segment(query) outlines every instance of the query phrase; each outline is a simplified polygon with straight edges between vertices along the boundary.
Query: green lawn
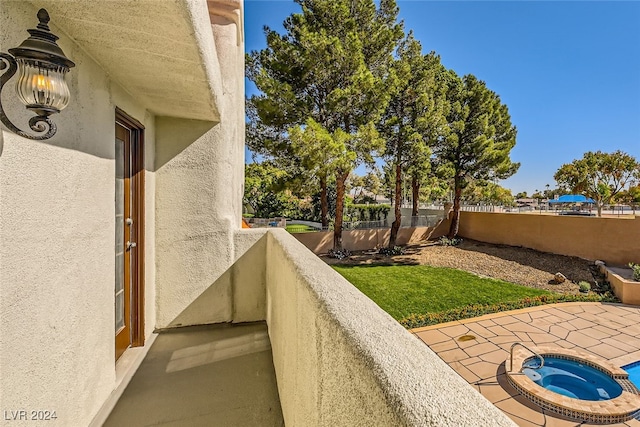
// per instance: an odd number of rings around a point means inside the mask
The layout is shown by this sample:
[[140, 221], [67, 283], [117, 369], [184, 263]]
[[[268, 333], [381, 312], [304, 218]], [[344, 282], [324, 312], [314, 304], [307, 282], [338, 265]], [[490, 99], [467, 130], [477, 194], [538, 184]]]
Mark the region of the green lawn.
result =
[[397, 320], [404, 318], [412, 314], [423, 314], [460, 308], [473, 304], [495, 304], [508, 301], [514, 301], [541, 295], [550, 295], [549, 292], [530, 288], [498, 280], [480, 277], [460, 270], [419, 265], [389, 266], [333, 266], [337, 271]]
[[291, 233], [311, 232], [316, 231], [318, 230], [314, 228], [306, 225], [300, 224], [288, 224], [290, 225], [286, 225], [286, 230]]

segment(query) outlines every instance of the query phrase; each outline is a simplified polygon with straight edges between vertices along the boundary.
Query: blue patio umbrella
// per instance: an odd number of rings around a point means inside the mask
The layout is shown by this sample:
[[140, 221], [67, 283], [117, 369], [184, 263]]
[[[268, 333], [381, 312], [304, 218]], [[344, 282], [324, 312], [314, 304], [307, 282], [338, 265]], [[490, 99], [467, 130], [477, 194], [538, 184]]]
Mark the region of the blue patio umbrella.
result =
[[584, 195], [565, 195], [561, 196], [557, 199], [553, 200], [549, 200], [549, 203], [596, 203], [593, 199], [585, 197]]

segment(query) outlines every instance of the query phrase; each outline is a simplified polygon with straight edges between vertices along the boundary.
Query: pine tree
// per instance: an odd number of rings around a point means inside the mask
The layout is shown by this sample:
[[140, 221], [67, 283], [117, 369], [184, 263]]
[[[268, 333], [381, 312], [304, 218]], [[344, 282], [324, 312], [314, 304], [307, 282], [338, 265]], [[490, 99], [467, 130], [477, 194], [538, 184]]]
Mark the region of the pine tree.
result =
[[435, 152], [439, 170], [453, 179], [453, 212], [448, 237], [453, 238], [458, 234], [460, 203], [463, 189], [470, 180], [485, 180], [504, 179], [514, 174], [520, 165], [511, 161], [510, 152], [516, 142], [516, 128], [512, 125], [507, 106], [502, 103], [498, 95], [487, 88], [485, 83], [472, 75], [468, 75], [461, 79], [451, 70], [448, 76], [447, 98], [449, 103], [448, 122], [448, 134], [436, 145]]
[[419, 179], [429, 167], [430, 146], [437, 138], [445, 122], [444, 118], [445, 102], [443, 86], [438, 74], [443, 71], [438, 56], [432, 53], [423, 56], [421, 44], [410, 33], [398, 47], [397, 58], [392, 65], [396, 76], [396, 85], [379, 129], [386, 139], [385, 155], [395, 172], [395, 196], [394, 207], [395, 219], [391, 227], [389, 247], [395, 246], [397, 236], [401, 223], [401, 188], [404, 172], [410, 168], [415, 207], [418, 200], [419, 186]]
[[383, 146], [375, 127], [389, 100], [393, 77], [389, 70], [393, 51], [403, 33], [401, 24], [397, 23], [398, 8], [394, 0], [381, 0], [378, 8], [373, 0], [295, 0], [302, 8], [302, 13], [290, 15], [284, 23], [286, 34], [282, 35], [266, 28], [267, 48], [259, 52], [252, 52], [247, 58], [247, 75], [262, 93], [249, 99], [256, 113], [254, 118], [258, 123], [249, 126], [258, 135], [255, 139], [271, 146], [272, 155], [282, 154], [291, 158], [303, 155], [304, 150], [296, 152], [286, 147], [290, 142], [289, 134], [293, 132], [301, 137], [305, 127], [311, 122], [325, 130], [323, 135], [344, 149], [332, 163], [337, 188], [336, 215], [334, 227], [334, 249], [342, 249], [342, 222], [346, 181], [350, 173], [361, 163], [373, 163], [373, 154]]

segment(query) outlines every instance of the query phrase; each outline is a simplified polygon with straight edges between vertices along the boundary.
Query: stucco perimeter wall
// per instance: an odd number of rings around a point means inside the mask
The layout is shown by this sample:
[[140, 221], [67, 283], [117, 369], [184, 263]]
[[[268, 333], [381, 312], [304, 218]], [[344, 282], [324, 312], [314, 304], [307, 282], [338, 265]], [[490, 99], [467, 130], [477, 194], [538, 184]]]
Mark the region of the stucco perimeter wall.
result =
[[[76, 65], [68, 75], [71, 98], [68, 108], [52, 117], [58, 128], [57, 134], [48, 141], [38, 142], [19, 137], [3, 129], [0, 150], [0, 411], [37, 410], [56, 411], [57, 420], [40, 422], [52, 426], [86, 426], [115, 387], [116, 379], [114, 342], [115, 224], [115, 106], [119, 107], [145, 125], [146, 186], [146, 318], [155, 318], [153, 279], [155, 258], [153, 243], [153, 229], [155, 117], [131, 96], [73, 41], [56, 27], [56, 21], [52, 14], [51, 30], [61, 37], [59, 44]], [[15, 47], [28, 36], [26, 28], [35, 28], [37, 8], [24, 1], [0, 1], [0, 52]], [[4, 109], [18, 127], [27, 128], [27, 112], [14, 94], [15, 77], [5, 87], [2, 94]], [[4, 417], [0, 424], [20, 426], [33, 425], [36, 421], [7, 421]], [[154, 323], [147, 325], [147, 335], [152, 331]]]
[[[372, 229], [343, 231], [343, 247], [352, 251], [360, 251], [384, 247], [388, 245], [390, 233], [390, 229]], [[333, 231], [326, 231], [322, 232], [293, 233], [296, 239], [309, 249], [316, 254], [326, 254], [333, 246]], [[399, 245], [404, 245], [416, 243], [431, 238], [436, 238], [442, 235], [439, 229], [434, 230], [430, 227], [413, 227], [409, 228], [400, 228], [396, 242]]]
[[484, 242], [526, 247], [546, 252], [579, 257], [591, 260], [604, 260], [607, 264], [625, 265], [631, 262], [638, 262], [638, 253], [640, 249], [640, 217], [630, 219], [561, 216], [526, 214], [490, 213], [470, 212], [462, 211], [459, 232], [460, 236]]
[[267, 240], [266, 312], [280, 399], [286, 426], [345, 426], [364, 425], [387, 426], [508, 426], [515, 425], [500, 411], [481, 396], [426, 346], [421, 343], [387, 314], [297, 241], [284, 230], [271, 230]]

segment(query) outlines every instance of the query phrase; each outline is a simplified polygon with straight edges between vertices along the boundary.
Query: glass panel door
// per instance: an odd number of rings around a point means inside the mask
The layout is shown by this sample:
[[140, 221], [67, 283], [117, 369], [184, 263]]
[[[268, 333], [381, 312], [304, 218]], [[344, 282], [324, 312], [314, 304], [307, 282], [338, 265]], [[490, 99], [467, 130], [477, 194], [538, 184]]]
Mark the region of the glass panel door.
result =
[[133, 195], [132, 145], [130, 129], [116, 122], [115, 157], [115, 282], [115, 322], [116, 344], [116, 359], [131, 345], [131, 297], [133, 273], [131, 239], [134, 215], [132, 199]]
[[115, 326], [116, 334], [125, 327], [124, 316], [124, 258], [125, 254], [124, 247], [124, 172], [125, 165], [124, 152], [124, 141], [116, 139], [115, 150]]
[[143, 126], [116, 108], [114, 164], [115, 162], [115, 188], [114, 192], [115, 234], [114, 238], [115, 270], [114, 302], [115, 320], [115, 354], [116, 360], [131, 346], [140, 346], [144, 344], [144, 277], [143, 273], [144, 213], [144, 186], [143, 149], [144, 141]]

